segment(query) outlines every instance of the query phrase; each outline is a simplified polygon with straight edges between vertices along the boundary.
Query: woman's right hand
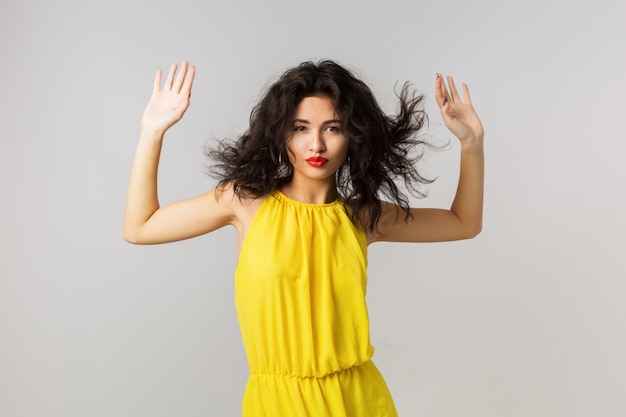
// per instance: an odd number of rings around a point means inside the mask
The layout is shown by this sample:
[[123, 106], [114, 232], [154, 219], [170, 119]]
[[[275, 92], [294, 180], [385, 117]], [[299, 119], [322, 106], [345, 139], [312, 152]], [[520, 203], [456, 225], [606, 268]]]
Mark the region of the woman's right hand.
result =
[[193, 81], [195, 74], [195, 67], [189, 67], [188, 61], [184, 61], [181, 65], [177, 75], [178, 65], [174, 64], [171, 67], [162, 89], [161, 88], [162, 71], [158, 70], [155, 76], [152, 95], [144, 112], [141, 123], [142, 130], [148, 130], [162, 134], [173, 125], [179, 121], [189, 106], [190, 95]]

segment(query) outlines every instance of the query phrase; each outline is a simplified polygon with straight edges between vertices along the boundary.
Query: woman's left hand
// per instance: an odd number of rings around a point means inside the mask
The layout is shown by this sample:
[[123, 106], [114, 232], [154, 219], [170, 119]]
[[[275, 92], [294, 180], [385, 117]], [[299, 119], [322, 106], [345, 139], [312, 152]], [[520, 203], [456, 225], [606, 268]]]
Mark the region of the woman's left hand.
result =
[[435, 87], [436, 93], [436, 99], [444, 121], [448, 129], [463, 143], [482, 142], [484, 132], [482, 124], [477, 114], [472, 105], [468, 87], [464, 82], [463, 87], [463, 100], [457, 90], [452, 77], [448, 76], [447, 79], [450, 92], [446, 87], [442, 74], [437, 74]]

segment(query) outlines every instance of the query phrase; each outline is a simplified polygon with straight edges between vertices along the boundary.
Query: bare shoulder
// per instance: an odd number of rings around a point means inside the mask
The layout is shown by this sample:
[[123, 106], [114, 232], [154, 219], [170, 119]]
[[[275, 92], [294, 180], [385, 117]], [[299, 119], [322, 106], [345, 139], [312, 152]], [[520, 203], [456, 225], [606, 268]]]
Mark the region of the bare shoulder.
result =
[[231, 183], [227, 183], [214, 188], [214, 197], [219, 204], [232, 213], [231, 221], [229, 222], [237, 229], [240, 240], [245, 235], [252, 221], [263, 201], [265, 197], [252, 198], [236, 194]]
[[373, 230], [370, 230], [370, 225], [372, 213], [370, 209], [364, 209], [358, 217], [361, 224], [365, 231], [368, 245], [381, 240], [383, 235], [381, 231], [386, 229], [388, 224], [397, 222], [398, 218], [403, 218], [404, 214], [399, 207], [391, 203], [385, 201], [381, 201], [381, 214]]

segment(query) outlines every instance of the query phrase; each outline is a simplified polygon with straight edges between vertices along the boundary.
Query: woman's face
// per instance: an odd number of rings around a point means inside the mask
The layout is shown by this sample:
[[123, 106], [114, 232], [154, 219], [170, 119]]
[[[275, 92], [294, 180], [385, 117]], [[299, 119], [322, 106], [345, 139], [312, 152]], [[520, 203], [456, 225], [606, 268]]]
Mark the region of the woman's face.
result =
[[286, 140], [286, 144], [289, 154], [289, 159], [294, 169], [294, 180], [299, 176], [310, 179], [335, 182], [335, 174], [344, 162], [348, 153], [349, 141], [343, 127], [339, 116], [329, 98], [325, 96], [311, 96], [303, 99], [296, 108], [292, 122], [292, 129]]

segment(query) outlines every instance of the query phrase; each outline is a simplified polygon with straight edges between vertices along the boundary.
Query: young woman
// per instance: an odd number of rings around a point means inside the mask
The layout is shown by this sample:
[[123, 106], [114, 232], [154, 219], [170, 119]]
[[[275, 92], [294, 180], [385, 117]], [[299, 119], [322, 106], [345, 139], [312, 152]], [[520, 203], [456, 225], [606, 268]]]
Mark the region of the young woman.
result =
[[365, 302], [367, 245], [377, 241], [428, 242], [473, 238], [482, 228], [483, 184], [483, 127], [471, 103], [468, 88], [464, 83], [462, 98], [451, 78], [435, 77], [436, 99], [446, 125], [461, 142], [461, 171], [456, 196], [449, 210], [412, 208], [394, 181], [401, 180], [411, 189], [428, 181], [416, 171], [412, 148], [422, 143], [416, 136], [424, 121], [420, 98], [404, 87], [400, 95], [400, 111], [396, 117], [383, 114], [369, 88], [344, 68], [330, 60], [317, 63], [306, 62], [285, 72], [268, 90], [251, 115], [249, 130], [236, 141], [211, 152], [220, 181], [216, 188], [200, 196], [161, 207], [157, 195], [157, 172], [162, 140], [167, 129], [179, 121], [187, 109], [195, 71], [187, 62], [172, 66], [162, 88], [161, 71], [156, 74], [152, 96], [142, 117], [141, 132], [131, 175], [124, 224], [124, 239], [137, 244], [165, 243], [201, 235], [231, 224], [238, 232], [239, 259], [235, 276], [236, 306], [251, 373], [243, 400], [243, 416], [394, 416], [398, 415], [384, 380], [372, 362], [373, 349], [369, 339], [369, 326]]

